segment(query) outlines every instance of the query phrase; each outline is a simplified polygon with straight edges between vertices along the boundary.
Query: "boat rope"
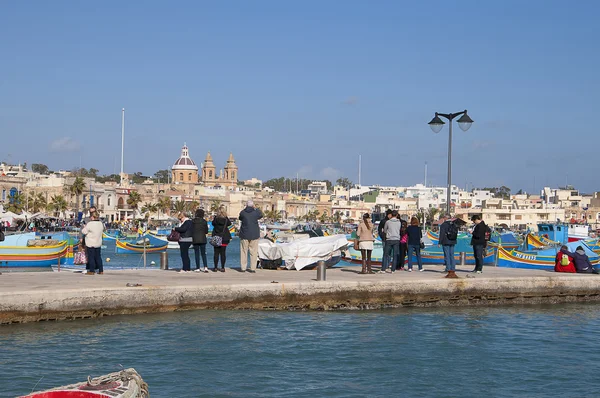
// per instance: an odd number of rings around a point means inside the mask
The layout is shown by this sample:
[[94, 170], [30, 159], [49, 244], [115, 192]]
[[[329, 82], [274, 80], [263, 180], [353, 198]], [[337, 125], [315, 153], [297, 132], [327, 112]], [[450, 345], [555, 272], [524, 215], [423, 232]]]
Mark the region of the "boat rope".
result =
[[132, 368], [128, 369], [124, 369], [118, 372], [112, 373], [104, 376], [100, 376], [92, 379], [91, 376], [88, 376], [87, 383], [91, 386], [96, 386], [110, 382], [117, 381], [123, 382], [132, 380], [136, 382], [140, 390], [138, 394], [135, 398], [149, 398], [150, 396], [148, 388], [148, 384], [144, 382], [140, 375]]

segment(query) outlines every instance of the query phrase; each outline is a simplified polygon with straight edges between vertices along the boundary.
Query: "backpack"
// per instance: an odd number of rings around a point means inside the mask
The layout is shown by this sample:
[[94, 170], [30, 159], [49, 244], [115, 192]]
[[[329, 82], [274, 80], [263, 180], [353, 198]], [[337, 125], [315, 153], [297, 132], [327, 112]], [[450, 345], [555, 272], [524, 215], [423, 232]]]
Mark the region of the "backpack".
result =
[[562, 253], [561, 260], [560, 259], [560, 264], [563, 266], [568, 266], [570, 261], [568, 255]]
[[486, 229], [484, 234], [484, 238], [485, 242], [489, 242], [490, 241], [492, 232], [490, 227], [486, 225]]
[[446, 238], [449, 240], [457, 240], [458, 234], [458, 229], [454, 222], [450, 222], [449, 225], [448, 229], [446, 232]]

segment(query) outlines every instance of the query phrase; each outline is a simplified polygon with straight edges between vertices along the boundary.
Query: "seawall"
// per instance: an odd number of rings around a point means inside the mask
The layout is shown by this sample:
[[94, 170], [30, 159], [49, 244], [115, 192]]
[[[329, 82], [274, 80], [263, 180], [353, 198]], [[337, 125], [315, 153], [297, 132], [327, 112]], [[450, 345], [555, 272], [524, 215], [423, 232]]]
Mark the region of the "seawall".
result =
[[90, 276], [71, 272], [37, 273], [3, 273], [0, 277], [0, 324], [90, 318], [122, 314], [134, 314], [199, 309], [310, 310], [355, 310], [406, 307], [499, 305], [537, 303], [556, 303], [582, 301], [600, 301], [600, 275], [561, 274], [547, 271], [486, 267], [483, 274], [473, 275], [459, 270], [460, 279], [444, 279], [441, 267], [430, 266], [425, 272], [397, 272], [393, 274], [359, 275], [356, 267], [327, 270], [327, 281], [315, 281], [316, 271], [281, 271], [259, 270], [256, 274], [242, 273], [229, 269], [224, 273], [179, 273], [172, 271], [148, 270], [106, 270], [105, 274]]

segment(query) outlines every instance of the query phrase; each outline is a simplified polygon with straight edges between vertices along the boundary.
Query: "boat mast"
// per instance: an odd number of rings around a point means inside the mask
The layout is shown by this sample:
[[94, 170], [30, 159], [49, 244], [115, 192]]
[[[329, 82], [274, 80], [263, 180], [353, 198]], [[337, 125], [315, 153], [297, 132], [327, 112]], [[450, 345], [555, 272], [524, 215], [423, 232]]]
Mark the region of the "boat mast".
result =
[[121, 157], [121, 167], [120, 171], [121, 177], [121, 184], [122, 186], [122, 181], [124, 170], [124, 116], [125, 110], [126, 109], [122, 108], [122, 128]]
[[358, 173], [358, 185], [361, 186], [361, 156], [359, 153]]

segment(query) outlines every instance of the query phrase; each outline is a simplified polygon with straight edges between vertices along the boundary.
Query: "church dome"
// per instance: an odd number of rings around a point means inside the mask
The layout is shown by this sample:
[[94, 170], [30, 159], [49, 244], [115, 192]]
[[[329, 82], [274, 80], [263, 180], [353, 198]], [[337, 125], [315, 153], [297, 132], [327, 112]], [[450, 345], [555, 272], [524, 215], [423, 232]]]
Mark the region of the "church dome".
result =
[[186, 144], [182, 147], [181, 156], [175, 162], [172, 167], [173, 170], [198, 170], [198, 166], [195, 163], [189, 156], [188, 148]]

